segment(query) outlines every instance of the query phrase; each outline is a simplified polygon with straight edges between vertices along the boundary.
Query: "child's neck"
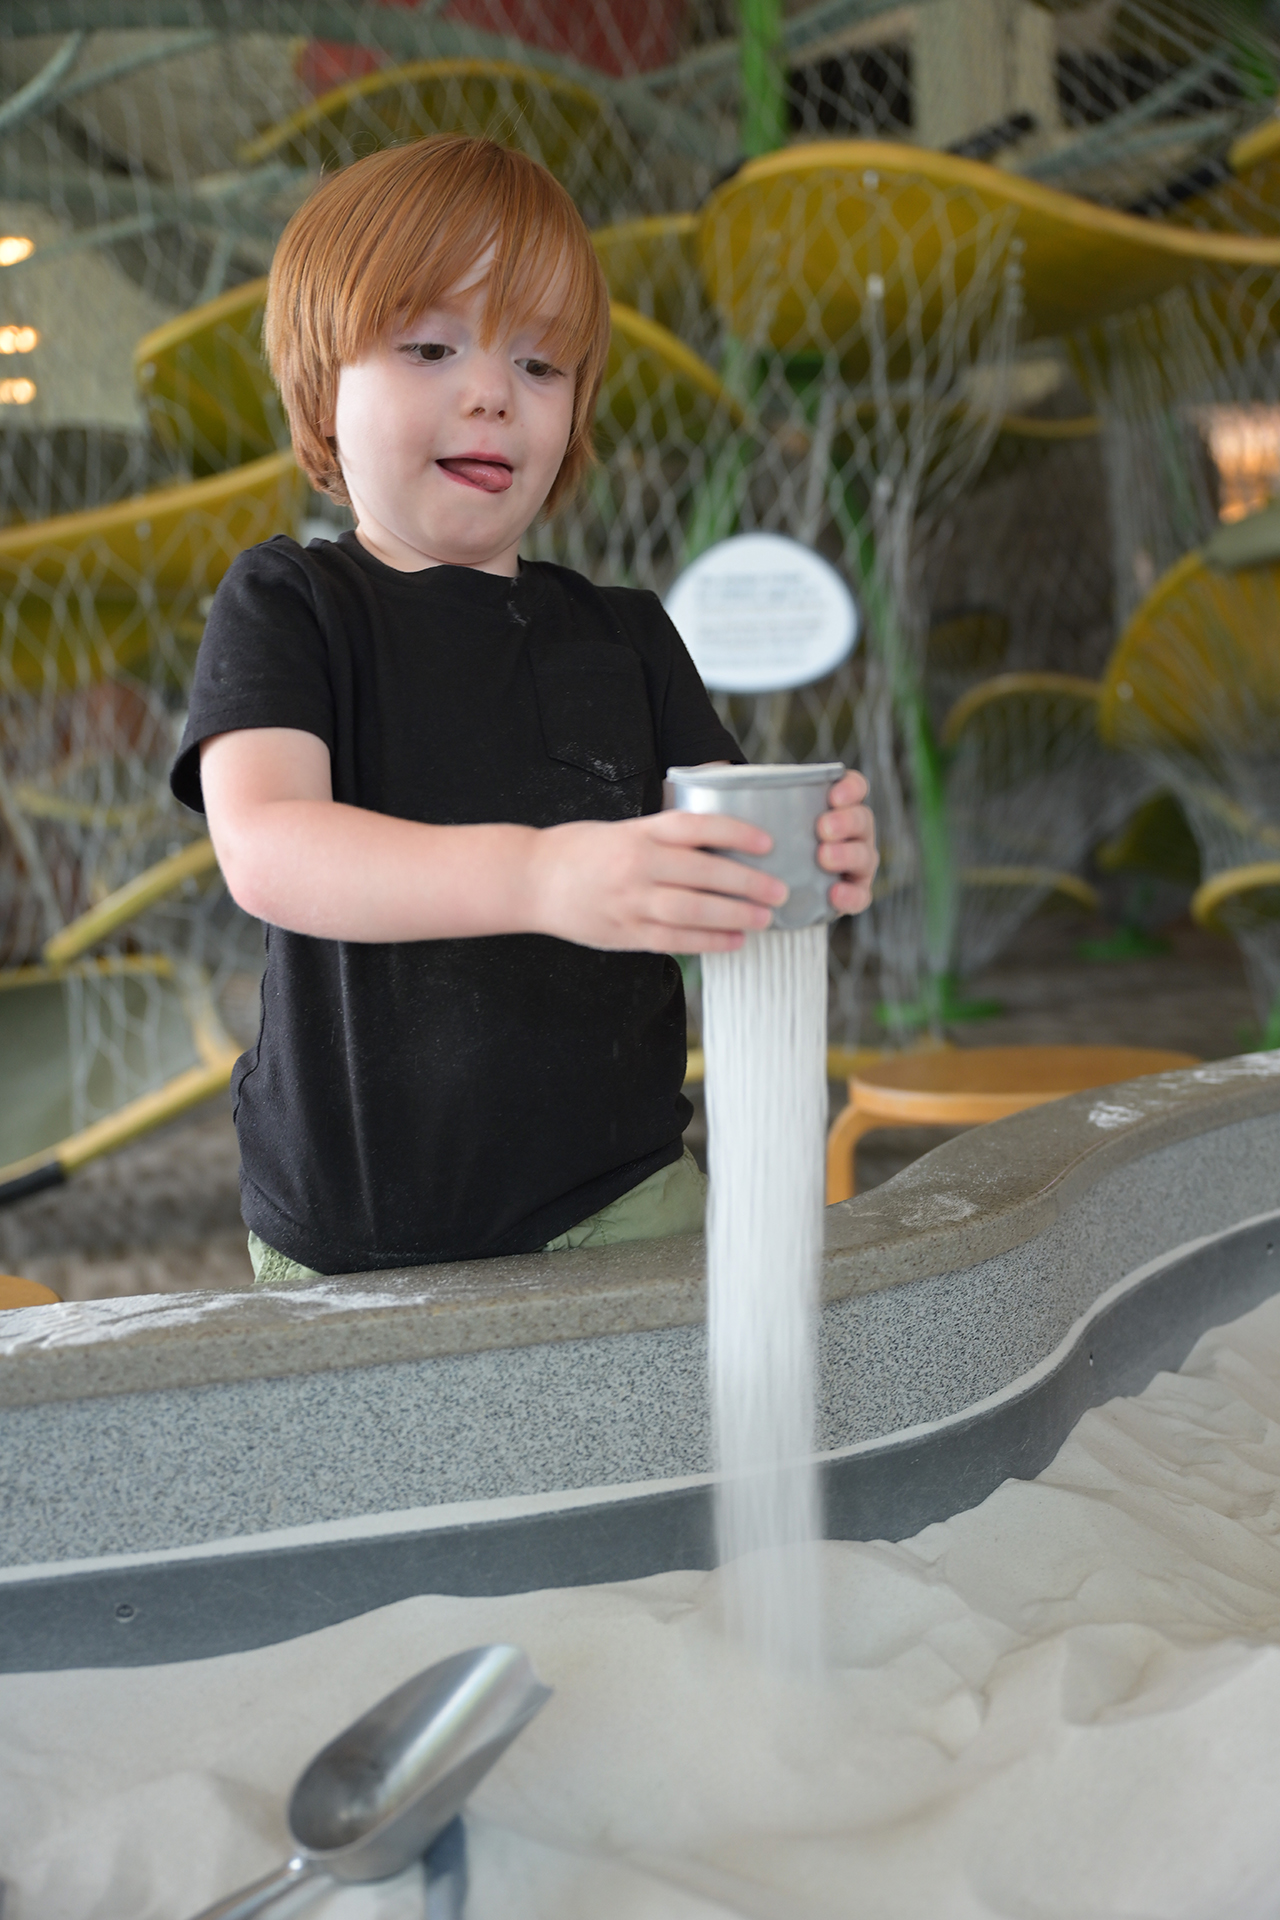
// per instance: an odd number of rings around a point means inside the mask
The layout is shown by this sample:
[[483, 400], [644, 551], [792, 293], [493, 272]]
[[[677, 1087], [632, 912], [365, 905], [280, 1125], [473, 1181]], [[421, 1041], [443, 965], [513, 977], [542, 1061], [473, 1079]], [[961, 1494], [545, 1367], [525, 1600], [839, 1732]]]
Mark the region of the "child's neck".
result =
[[497, 554], [481, 557], [452, 556], [446, 553], [432, 553], [418, 549], [380, 527], [370, 527], [366, 522], [356, 525], [356, 538], [369, 553], [394, 570], [409, 573], [423, 571], [442, 565], [461, 566], [508, 578], [516, 577], [520, 565], [518, 543]]

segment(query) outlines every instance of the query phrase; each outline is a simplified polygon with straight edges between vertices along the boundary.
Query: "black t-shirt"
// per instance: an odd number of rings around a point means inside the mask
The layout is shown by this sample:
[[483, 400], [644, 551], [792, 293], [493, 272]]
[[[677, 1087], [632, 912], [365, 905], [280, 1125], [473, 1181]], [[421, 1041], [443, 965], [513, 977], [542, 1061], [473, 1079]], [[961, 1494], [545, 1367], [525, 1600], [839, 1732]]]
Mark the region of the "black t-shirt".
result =
[[[327, 1273], [535, 1250], [678, 1157], [691, 1109], [683, 1096], [685, 1017], [679, 970], [670, 956], [599, 952], [540, 934], [372, 944], [319, 939], [269, 927], [259, 1043], [238, 1061], [233, 1082], [245, 1220], [271, 1247]], [[217, 592], [199, 652], [187, 725], [171, 781], [177, 798], [200, 809], [199, 742], [223, 731], [264, 727], [301, 728], [329, 747], [334, 800], [409, 819], [442, 824], [506, 822], [542, 827], [580, 818], [617, 820], [659, 810], [665, 766], [743, 757], [718, 720], [681, 640], [652, 593], [599, 588], [561, 566], [523, 563], [516, 580], [449, 565], [407, 574], [386, 567], [348, 534], [306, 548], [282, 536], [239, 556]]]

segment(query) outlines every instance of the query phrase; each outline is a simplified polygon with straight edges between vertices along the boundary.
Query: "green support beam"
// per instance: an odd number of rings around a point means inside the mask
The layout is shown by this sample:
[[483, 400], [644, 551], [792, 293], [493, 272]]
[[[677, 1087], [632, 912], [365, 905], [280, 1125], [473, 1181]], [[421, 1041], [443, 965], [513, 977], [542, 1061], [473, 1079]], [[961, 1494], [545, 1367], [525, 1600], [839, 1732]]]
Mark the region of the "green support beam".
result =
[[784, 144], [786, 133], [786, 78], [782, 32], [782, 0], [741, 0], [740, 72], [741, 76], [741, 145], [746, 157], [753, 158], [772, 152]]

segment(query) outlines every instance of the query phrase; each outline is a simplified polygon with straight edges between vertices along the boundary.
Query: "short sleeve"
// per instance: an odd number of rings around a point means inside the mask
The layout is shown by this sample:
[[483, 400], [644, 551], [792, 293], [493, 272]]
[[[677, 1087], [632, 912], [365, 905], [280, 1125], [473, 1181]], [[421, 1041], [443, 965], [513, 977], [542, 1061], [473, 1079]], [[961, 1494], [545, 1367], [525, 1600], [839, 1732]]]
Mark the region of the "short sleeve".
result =
[[656, 593], [628, 589], [605, 590], [643, 659], [649, 684], [662, 771], [673, 765], [697, 765], [716, 760], [744, 765], [746, 758], [734, 736], [720, 721], [689, 652]]
[[198, 653], [185, 730], [170, 778], [172, 792], [187, 806], [203, 812], [198, 751], [203, 740], [228, 731], [284, 726], [314, 734], [333, 751], [334, 705], [326, 645], [316, 611], [314, 591], [302, 548], [282, 535], [237, 557], [215, 594]]

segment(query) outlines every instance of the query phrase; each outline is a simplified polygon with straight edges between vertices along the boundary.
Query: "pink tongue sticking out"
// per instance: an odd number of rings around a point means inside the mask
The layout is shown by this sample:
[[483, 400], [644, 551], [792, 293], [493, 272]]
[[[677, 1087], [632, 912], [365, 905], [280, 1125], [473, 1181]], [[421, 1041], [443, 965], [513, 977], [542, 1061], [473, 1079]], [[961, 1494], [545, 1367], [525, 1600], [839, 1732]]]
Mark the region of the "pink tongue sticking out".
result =
[[444, 459], [438, 463], [449, 472], [486, 491], [494, 493], [507, 490], [512, 482], [512, 471], [506, 466], [498, 463], [461, 457]]

